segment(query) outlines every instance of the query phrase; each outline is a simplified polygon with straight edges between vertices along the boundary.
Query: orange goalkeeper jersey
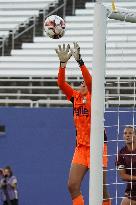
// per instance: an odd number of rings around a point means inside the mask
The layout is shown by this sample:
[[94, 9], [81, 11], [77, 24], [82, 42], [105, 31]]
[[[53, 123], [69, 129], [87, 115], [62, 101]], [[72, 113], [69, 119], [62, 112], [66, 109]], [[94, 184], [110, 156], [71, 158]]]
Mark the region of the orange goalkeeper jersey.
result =
[[84, 80], [88, 89], [88, 93], [87, 94], [83, 96], [80, 92], [73, 89], [69, 84], [65, 82], [65, 68], [59, 68], [58, 79], [58, 84], [60, 88], [71, 102], [73, 103], [73, 109], [74, 121], [76, 129], [76, 133], [77, 145], [80, 144], [88, 146], [90, 146], [90, 132], [91, 108], [91, 92], [92, 78], [88, 70], [85, 65], [83, 65], [79, 68], [81, 69]]
[[81, 92], [75, 91], [74, 90], [72, 98], [70, 99], [73, 104], [74, 124], [75, 123], [77, 138], [77, 144], [82, 144], [88, 146], [90, 146], [90, 130], [91, 106], [91, 97], [89, 92], [84, 96], [83, 96], [79, 93]]

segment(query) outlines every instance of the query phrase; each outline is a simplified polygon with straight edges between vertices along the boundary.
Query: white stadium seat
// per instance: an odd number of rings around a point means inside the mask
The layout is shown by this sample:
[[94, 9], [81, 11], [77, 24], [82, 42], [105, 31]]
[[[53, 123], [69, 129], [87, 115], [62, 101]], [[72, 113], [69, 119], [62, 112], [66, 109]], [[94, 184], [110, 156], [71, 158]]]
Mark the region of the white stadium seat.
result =
[[11, 10], [16, 10], [14, 11], [19, 10], [35, 10], [44, 9], [48, 9], [49, 5], [48, 3], [37, 3], [39, 4], [31, 3], [32, 4], [26, 3], [28, 4], [24, 3], [16, 4], [10, 3], [12, 4], [0, 4], [0, 10], [6, 10], [4, 11]]
[[[48, 38], [39, 37], [38, 39], [38, 37], [34, 38], [34, 42], [37, 43], [41, 43], [54, 44], [56, 46], [58, 42], [60, 43], [64, 43], [62, 42], [66, 43], [75, 41], [75, 35], [73, 36], [69, 35], [65, 35], [65, 38], [60, 39], [56, 40], [52, 40]], [[89, 35], [86, 36], [86, 39], [84, 36], [80, 35], [79, 36], [77, 35], [76, 37], [79, 42], [84, 42], [82, 43], [87, 42], [92, 42], [92, 38], [93, 39], [90, 31]]]
[[[33, 63], [34, 62], [38, 63], [36, 62], [48, 63], [46, 64], [51, 63], [53, 63], [51, 62], [56, 63], [58, 59], [58, 58], [55, 54], [54, 56], [50, 55], [52, 56], [48, 56], [48, 58], [45, 58], [45, 56], [40, 56], [42, 57], [38, 56], [37, 57], [35, 56], [8, 56], [0, 57], [0, 61], [4, 63], [5, 62], [11, 63], [13, 62], [17, 63], [16, 62], [24, 63], [31, 62]], [[108, 56], [107, 54], [107, 63], [112, 63], [123, 62], [121, 63], [125, 62], [132, 63], [136, 61], [135, 56]], [[92, 63], [92, 56], [90, 54], [86, 55], [88, 54], [84, 55], [83, 54], [84, 61], [89, 64], [91, 61]], [[75, 61], [74, 58], [71, 58], [70, 62], [74, 62]]]
[[10, 10], [12, 11], [0, 11], [0, 18], [6, 16], [10, 16], [8, 17], [12, 16], [16, 17], [21, 16], [19, 17], [25, 16], [23, 17], [37, 16], [39, 14], [39, 10], [26, 10], [16, 11]]
[[14, 17], [10, 17], [4, 16], [6, 17], [1, 17], [0, 20], [0, 24], [7, 24], [12, 23], [16, 23], [29, 22], [30, 19], [26, 17], [19, 17], [17, 18], [13, 16]]
[[[44, 48], [42, 49], [46, 48], [49, 49], [53, 49], [57, 48], [59, 42], [60, 43], [62, 42], [60, 40], [60, 42], [55, 41], [57, 42], [47, 43], [48, 44], [40, 43], [24, 43], [22, 46], [22, 48], [29, 49], [33, 49], [31, 48], [35, 49]], [[131, 43], [130, 41], [129, 43], [125, 42], [112, 42], [107, 44], [107, 48], [111, 49], [112, 48], [136, 48], [136, 42], [132, 43], [134, 42]], [[90, 40], [90, 43], [89, 43], [85, 41], [86, 42], [82, 42], [80, 43], [81, 47], [81, 48], [86, 49], [91, 48], [91, 49], [93, 48], [93, 44]], [[70, 41], [68, 43], [72, 42], [71, 43], [74, 41]]]
[[[14, 56], [41, 56], [41, 57], [44, 56], [44, 57], [47, 56], [47, 57], [51, 55], [54, 56], [56, 56], [56, 54], [54, 51], [54, 55], [51, 49], [47, 50], [48, 49], [18, 49], [20, 50], [14, 49], [16, 50], [12, 50], [11, 55]], [[112, 48], [114, 49], [109, 49], [107, 52], [107, 56], [116, 56], [120, 55], [125, 56], [132, 56], [134, 55], [135, 57], [136, 52], [136, 48], [132, 50], [132, 49], [116, 49]], [[89, 55], [92, 56], [93, 54], [93, 50], [91, 49], [82, 49], [81, 52], [83, 56]]]
[[20, 24], [0, 24], [0, 31], [7, 31], [15, 29], [15, 28], [18, 29], [19, 25]]
[[[52, 49], [52, 52], [54, 52], [54, 49], [58, 47], [58, 43], [61, 43], [58, 41], [59, 42], [55, 41], [57, 42], [45, 44], [43, 43], [24, 43], [22, 46], [22, 48], [29, 49], [33, 49], [31, 48], [36, 49], [43, 48], [43, 49], [47, 48], [48, 50], [51, 49]], [[87, 48], [92, 48], [92, 44], [90, 44], [86, 42], [87, 43], [80, 43], [81, 47], [84, 48], [89, 49]], [[70, 43], [71, 42], [71, 43], [74, 41], [72, 41], [70, 41], [66, 43]]]
[[75, 14], [81, 16], [85, 16], [94, 15], [94, 10], [89, 8], [85, 9], [79, 9], [75, 11]]
[[[84, 36], [84, 31], [81, 31], [80, 34], [82, 35], [79, 35], [79, 32], [75, 31], [75, 33], [73, 30], [72, 34], [70, 31], [70, 33], [66, 32], [65, 36], [66, 37], [61, 40], [59, 40], [59, 43], [63, 43], [67, 42], [65, 43], [73, 42], [73, 38], [71, 38], [71, 35], [75, 37], [74, 38], [76, 37], [79, 42], [92, 42], [93, 40], [93, 33], [89, 30], [87, 30]], [[128, 36], [122, 36], [122, 37], [121, 39], [119, 35], [114, 35], [114, 34], [112, 35], [108, 35], [107, 38], [107, 42], [123, 42], [127, 41], [132, 42], [136, 42], [136, 37], [135, 35], [131, 36], [132, 35]], [[49, 42], [51, 41], [47, 38], [36, 37], [35, 39], [34, 37], [34, 42], [37, 43], [50, 43], [54, 41]], [[83, 36], [82, 34], [83, 32]], [[90, 32], [87, 32], [88, 31]]]
[[1, 38], [6, 37], [10, 36], [9, 35], [9, 31], [0, 31], [0, 36]]
[[49, 4], [51, 3], [55, 3], [56, 2], [57, 4], [58, 0], [0, 0], [0, 4], [8, 3], [6, 4], [13, 3], [23, 3], [21, 2], [25, 3], [23, 2], [28, 3], [40, 3], [45, 2]]
[[66, 20], [65, 18], [66, 23], [72, 23], [70, 22], [77, 23], [75, 22], [83, 23], [81, 22], [85, 23], [86, 22], [93, 23], [94, 17], [95, 16], [81, 16], [83, 17], [79, 16], [66, 16]]

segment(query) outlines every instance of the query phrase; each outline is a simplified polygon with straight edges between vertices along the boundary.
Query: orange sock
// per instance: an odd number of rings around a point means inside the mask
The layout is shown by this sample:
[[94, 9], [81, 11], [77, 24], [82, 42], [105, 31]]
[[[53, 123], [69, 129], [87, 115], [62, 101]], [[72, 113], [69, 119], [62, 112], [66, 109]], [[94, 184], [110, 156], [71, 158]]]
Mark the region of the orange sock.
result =
[[73, 205], [84, 205], [84, 200], [82, 195], [80, 195], [74, 199], [73, 200]]
[[108, 199], [103, 201], [103, 205], [111, 205], [111, 201], [112, 200]]

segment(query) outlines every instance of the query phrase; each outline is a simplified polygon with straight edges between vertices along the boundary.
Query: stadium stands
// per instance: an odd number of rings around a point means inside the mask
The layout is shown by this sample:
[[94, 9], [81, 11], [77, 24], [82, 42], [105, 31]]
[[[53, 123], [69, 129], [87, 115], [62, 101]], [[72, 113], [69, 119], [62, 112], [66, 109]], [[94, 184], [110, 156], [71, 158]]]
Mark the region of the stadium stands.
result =
[[[0, 51], [1, 55], [5, 55], [3, 54], [9, 55], [10, 53], [11, 48], [16, 47], [20, 48], [20, 45], [22, 41], [24, 32], [33, 29], [34, 25], [38, 24], [39, 17], [40, 19], [42, 14], [43, 16], [47, 14], [49, 9], [57, 4], [59, 2], [56, 0], [39, 0], [41, 1], [35, 0], [28, 0], [30, 1], [22, 0], [10, 0], [12, 1], [6, 0], [8, 1], [1, 0], [0, 3]], [[27, 42], [31, 42], [31, 38], [29, 41], [29, 36]], [[19, 41], [21, 42], [15, 42], [15, 39]], [[33, 26], [32, 28], [32, 24], [33, 22]], [[21, 35], [21, 38], [17, 38], [20, 37]]]
[[[11, 56], [4, 56], [0, 57], [0, 65], [1, 81], [2, 79], [0, 90], [0, 97], [6, 100], [11, 99], [21, 99], [32, 100], [36, 106], [49, 106], [49, 98], [51, 107], [59, 104], [68, 106], [64, 100], [64, 95], [59, 90], [56, 83], [56, 79], [58, 70], [58, 59], [54, 50], [59, 43], [70, 43], [72, 46], [72, 42], [76, 40], [80, 43], [82, 56], [91, 73], [92, 58], [93, 36], [94, 3], [85, 3], [86, 9], [77, 9], [75, 12], [76, 16], [66, 16], [66, 32], [64, 38], [57, 40], [52, 40], [45, 36], [41, 37], [35, 37], [32, 43], [22, 43], [22, 49], [12, 49]], [[122, 104], [128, 104], [134, 100], [135, 78], [136, 72], [135, 68], [136, 62], [135, 56], [136, 52], [136, 24], [122, 23], [111, 20], [108, 20], [107, 31], [107, 67], [106, 71], [107, 77], [106, 92], [107, 106], [111, 104], [114, 106], [119, 99], [119, 93]], [[15, 11], [10, 12], [14, 14], [10, 20], [8, 16], [2, 18], [4, 19], [0, 21], [0, 28], [5, 27], [9, 24], [18, 26], [21, 22], [25, 22], [26, 19], [30, 18], [28, 9], [31, 8], [31, 12], [38, 12], [33, 15], [38, 15], [40, 5], [44, 6], [42, 1], [40, 0], [38, 5], [36, 0], [29, 0], [29, 5], [26, 10], [17, 9], [21, 5], [25, 5], [26, 1], [24, 0], [20, 3], [16, 0], [11, 0], [16, 4]], [[72, 57], [67, 67], [67, 79], [75, 88], [81, 80], [81, 74], [79, 69], [77, 69], [77, 64]], [[136, 1], [131, 1], [121, 2], [116, 5], [133, 9], [136, 9]], [[8, 5], [7, 7], [8, 0], [4, 1], [0, 1], [0, 8], [4, 8], [8, 15]], [[109, 0], [105, 0], [105, 4], [108, 1], [107, 6], [111, 6]], [[8, 23], [3, 23], [6, 17]], [[38, 83], [38, 87], [35, 87], [35, 83]], [[3, 85], [4, 81], [8, 84]], [[128, 80], [131, 76], [131, 82]], [[124, 88], [123, 86], [125, 82], [126, 86]], [[129, 101], [125, 101], [126, 97]], [[58, 99], [60, 100], [57, 104]]]
[[[76, 16], [66, 16], [66, 22], [67, 28], [66, 33], [63, 39], [57, 40], [53, 40], [46, 37], [34, 37], [34, 43], [24, 43], [22, 46], [22, 50], [12, 50], [12, 54], [15, 57], [1, 58], [2, 62], [1, 67], [7, 70], [9, 63], [11, 67], [17, 68], [18, 67], [22, 68], [27, 69], [32, 68], [36, 69], [36, 65], [37, 63], [37, 75], [39, 74], [39, 70], [43, 69], [43, 75], [48, 73], [50, 76], [50, 69], [54, 70], [54, 77], [57, 73], [57, 68], [56, 70], [58, 60], [54, 51], [58, 44], [63, 42], [72, 43], [75, 39], [80, 43], [82, 50], [81, 50], [87, 66], [90, 68], [92, 63], [92, 58], [93, 38], [93, 23], [94, 3], [86, 3], [86, 9], [83, 10], [81, 9], [76, 10]], [[126, 24], [126, 25], [119, 23], [118, 24], [114, 21], [110, 20], [108, 24], [107, 47], [107, 74], [114, 73], [116, 76], [116, 73], [120, 72], [120, 74], [124, 74], [124, 69], [127, 75], [128, 74], [135, 71], [135, 58], [134, 54], [136, 47], [135, 40], [136, 28], [136, 24]], [[122, 7], [132, 8], [136, 8], [136, 2], [126, 2], [124, 3], [122, 2], [117, 4]], [[72, 59], [72, 61], [68, 66], [68, 74], [71, 75], [71, 70], [75, 71], [77, 76], [76, 66], [77, 67], [76, 63]], [[121, 59], [117, 54], [124, 52]], [[130, 54], [132, 49], [133, 55]], [[20, 63], [24, 65], [19, 66]], [[82, 28], [80, 27], [82, 22]], [[124, 31], [124, 26], [126, 27]], [[127, 71], [128, 69], [131, 69], [127, 72]]]

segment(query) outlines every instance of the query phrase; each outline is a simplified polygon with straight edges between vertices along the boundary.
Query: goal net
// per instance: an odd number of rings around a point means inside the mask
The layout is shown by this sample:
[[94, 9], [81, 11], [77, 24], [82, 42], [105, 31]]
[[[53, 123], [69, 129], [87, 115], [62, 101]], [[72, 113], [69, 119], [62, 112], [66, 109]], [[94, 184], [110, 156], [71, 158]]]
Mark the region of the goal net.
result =
[[[124, 196], [126, 183], [120, 179], [117, 168], [115, 164], [118, 152], [125, 144], [123, 138], [123, 131], [126, 126], [132, 126], [134, 129], [136, 122], [135, 98], [136, 72], [136, 57], [135, 59], [136, 51], [136, 15], [135, 10], [136, 6], [136, 2], [132, 1], [123, 1], [119, 0], [114, 4], [113, 0], [105, 2], [97, 1], [95, 6], [94, 29], [94, 38], [93, 61], [93, 72], [92, 70], [93, 79], [92, 110], [91, 147], [90, 151], [91, 161], [89, 192], [89, 205], [101, 205], [103, 197], [102, 194], [103, 187], [102, 186], [102, 150], [103, 140], [100, 136], [105, 126], [108, 138], [108, 162], [109, 160], [107, 171], [107, 185], [113, 205], [120, 205]], [[105, 100], [105, 108], [104, 105], [104, 98]]]

